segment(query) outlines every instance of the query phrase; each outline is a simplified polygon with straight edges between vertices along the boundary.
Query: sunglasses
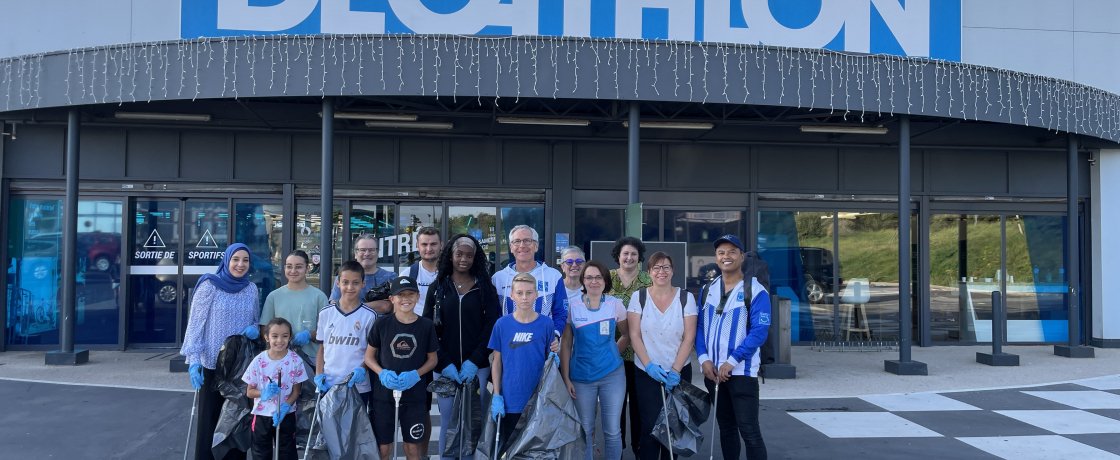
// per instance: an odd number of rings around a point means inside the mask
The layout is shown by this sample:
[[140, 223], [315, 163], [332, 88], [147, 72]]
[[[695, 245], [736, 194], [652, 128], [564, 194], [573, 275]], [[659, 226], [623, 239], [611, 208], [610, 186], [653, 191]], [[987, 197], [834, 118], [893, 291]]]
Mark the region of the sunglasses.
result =
[[584, 264], [585, 260], [581, 258], [577, 258], [579, 259], [567, 259], [562, 262], [566, 264], [569, 265], [579, 265]]

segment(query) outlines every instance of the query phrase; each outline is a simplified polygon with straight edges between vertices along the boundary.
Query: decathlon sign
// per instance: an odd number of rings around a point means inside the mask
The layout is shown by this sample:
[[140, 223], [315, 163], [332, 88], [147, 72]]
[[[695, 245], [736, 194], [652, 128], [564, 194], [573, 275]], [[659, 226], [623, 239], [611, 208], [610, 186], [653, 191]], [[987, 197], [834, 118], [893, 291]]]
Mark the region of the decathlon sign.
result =
[[657, 39], [742, 43], [828, 49], [840, 51], [918, 56], [960, 61], [961, 35], [961, 0], [507, 0], [181, 0], [181, 37], [190, 38], [242, 35], [299, 34], [410, 34], [525, 35]]

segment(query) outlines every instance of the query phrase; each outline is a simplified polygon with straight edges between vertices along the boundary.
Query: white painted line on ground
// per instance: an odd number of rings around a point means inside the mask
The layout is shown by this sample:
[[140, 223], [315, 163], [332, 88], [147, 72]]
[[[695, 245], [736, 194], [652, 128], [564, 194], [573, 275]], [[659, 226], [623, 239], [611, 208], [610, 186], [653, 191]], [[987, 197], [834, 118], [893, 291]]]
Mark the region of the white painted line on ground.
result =
[[14, 378], [0, 377], [0, 380], [8, 381], [64, 385], [73, 386], [82, 386], [142, 390], [176, 392], [190, 394], [194, 390], [187, 390], [164, 388], [145, 387], [141, 386], [119, 385], [88, 383], [67, 382], [57, 381], [52, 381], [33, 379]]

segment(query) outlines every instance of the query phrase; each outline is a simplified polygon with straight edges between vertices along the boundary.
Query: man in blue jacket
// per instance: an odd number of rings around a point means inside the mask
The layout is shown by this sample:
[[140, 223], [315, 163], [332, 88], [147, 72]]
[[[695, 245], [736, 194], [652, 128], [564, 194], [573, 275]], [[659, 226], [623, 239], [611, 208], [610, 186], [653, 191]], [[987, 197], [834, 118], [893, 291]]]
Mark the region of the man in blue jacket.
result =
[[739, 459], [741, 437], [747, 448], [747, 458], [751, 460], [767, 459], [767, 453], [759, 425], [759, 387], [760, 349], [766, 341], [770, 324], [771, 305], [768, 292], [755, 278], [745, 279], [742, 270], [745, 248], [738, 236], [724, 235], [715, 241], [715, 257], [721, 274], [702, 290], [696, 336], [696, 350], [709, 392], [716, 395], [716, 421], [720, 430], [720, 442], [724, 460]]

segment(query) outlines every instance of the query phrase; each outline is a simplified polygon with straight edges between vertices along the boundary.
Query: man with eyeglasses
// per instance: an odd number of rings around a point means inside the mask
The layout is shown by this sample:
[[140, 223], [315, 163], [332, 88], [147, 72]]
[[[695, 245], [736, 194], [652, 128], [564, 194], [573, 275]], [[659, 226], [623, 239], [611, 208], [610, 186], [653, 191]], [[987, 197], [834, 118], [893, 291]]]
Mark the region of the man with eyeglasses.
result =
[[767, 459], [767, 452], [759, 425], [759, 371], [761, 362], [760, 349], [767, 340], [771, 311], [770, 298], [766, 289], [755, 277], [745, 278], [742, 268], [745, 258], [745, 247], [736, 235], [724, 235], [715, 240], [715, 258], [721, 274], [702, 289], [697, 323], [696, 350], [708, 390], [715, 398], [715, 420], [720, 430], [720, 443], [724, 459], [738, 459], [740, 452], [740, 436], [746, 445], [747, 458], [751, 460]]
[[558, 336], [566, 325], [568, 316], [567, 295], [563, 282], [564, 276], [559, 271], [536, 260], [535, 255], [539, 246], [539, 237], [537, 231], [528, 225], [517, 225], [509, 233], [510, 250], [515, 260], [492, 276], [492, 281], [496, 288], [501, 302], [503, 315], [510, 314], [514, 311], [515, 306], [510, 294], [513, 278], [519, 273], [530, 273], [536, 279], [538, 295], [534, 309], [538, 313], [552, 318]]
[[[371, 289], [386, 283], [395, 278], [396, 274], [390, 271], [380, 268], [377, 264], [378, 255], [377, 240], [376, 236], [364, 232], [354, 241], [354, 252], [355, 260], [364, 268], [364, 285], [360, 292], [363, 296]], [[387, 300], [380, 300], [365, 304], [379, 314], [384, 315], [392, 313], [393, 305]], [[337, 303], [340, 296], [340, 291], [336, 280], [329, 299], [331, 303]]]

